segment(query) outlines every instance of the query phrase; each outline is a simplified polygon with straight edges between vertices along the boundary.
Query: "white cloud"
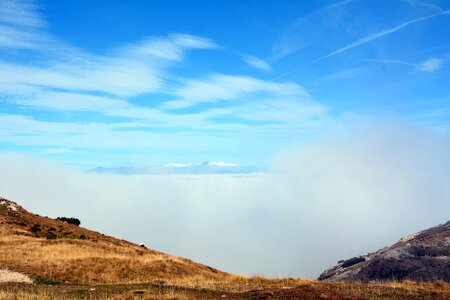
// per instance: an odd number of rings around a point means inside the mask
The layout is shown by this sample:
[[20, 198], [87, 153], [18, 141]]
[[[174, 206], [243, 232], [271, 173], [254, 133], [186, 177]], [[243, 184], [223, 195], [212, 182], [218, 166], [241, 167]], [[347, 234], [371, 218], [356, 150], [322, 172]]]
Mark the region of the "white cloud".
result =
[[268, 94], [275, 95], [279, 97], [287, 97], [310, 98], [309, 94], [300, 86], [294, 83], [276, 83], [245, 76], [236, 76], [220, 74], [214, 74], [206, 78], [198, 80], [192, 80], [186, 81], [185, 85], [175, 91], [174, 94], [179, 100], [168, 102], [167, 101], [163, 108], [174, 109], [184, 108], [202, 103], [207, 103], [231, 100], [243, 97], [248, 97], [253, 94]]
[[181, 62], [184, 58], [186, 51], [196, 49], [213, 49], [218, 47], [212, 40], [201, 37], [191, 35], [176, 33], [167, 36], [151, 37], [146, 38], [141, 41], [120, 46], [104, 55], [95, 55], [66, 44], [47, 32], [44, 21], [39, 13], [37, 5], [30, 1], [17, 1], [7, 0], [0, 2], [0, 48], [35, 50], [34, 55], [42, 59], [25, 65], [6, 61], [0, 61], [0, 89], [13, 93], [16, 86], [21, 90], [28, 87], [40, 86], [52, 89], [63, 89], [67, 91], [86, 92], [101, 92], [116, 96], [129, 97], [153, 92], [161, 88], [164, 79], [167, 62]]
[[416, 67], [415, 68], [415, 70], [422, 72], [426, 72], [431, 73], [440, 69], [443, 65], [443, 60], [441, 59], [436, 58], [433, 58], [429, 59], [424, 61], [424, 62], [417, 64], [407, 62], [399, 60], [381, 59], [360, 59], [360, 61], [371, 62], [375, 62], [393, 64], [397, 64]]
[[438, 70], [442, 67], [443, 63], [443, 61], [442, 59], [432, 58], [425, 61], [420, 64], [418, 64], [416, 68], [420, 71], [425, 72], [430, 72], [428, 73], [434, 72]]
[[[221, 146], [225, 144], [230, 145], [227, 150], [235, 149], [234, 151], [241, 147], [251, 147], [261, 142], [261, 139], [268, 141], [267, 135], [271, 133], [279, 140], [286, 137], [283, 125], [279, 128], [272, 126], [226, 125], [208, 123], [203, 120], [204, 116], [189, 116], [178, 118], [171, 116], [175, 120], [166, 121], [164, 115], [156, 115], [156, 120], [147, 122], [143, 121], [106, 123], [90, 122], [52, 122], [37, 120], [19, 115], [10, 115], [0, 114], [0, 141], [11, 145], [43, 147], [48, 148], [59, 147], [66, 148], [101, 149], [116, 149], [132, 151], [167, 151], [175, 149], [183, 149], [187, 151], [196, 151], [207, 148], [212, 152], [223, 153], [228, 152]], [[169, 134], [164, 132], [164, 128], [172, 129]]]
[[180, 47], [181, 47], [185, 49], [215, 49], [219, 47], [217, 44], [212, 41], [212, 40], [201, 37], [191, 35], [187, 34], [183, 34], [177, 33], [179, 34], [172, 34], [171, 36], [171, 40]]
[[409, 66], [416, 66], [416, 64], [410, 63], [403, 61], [399, 60], [385, 59], [359, 59], [359, 61], [368, 62], [376, 62], [392, 64], [397, 64]]
[[20, 28], [16, 28], [11, 26], [3, 25], [0, 22], [0, 48], [13, 49], [26, 49], [41, 50], [45, 49], [45, 45], [51, 43], [50, 39], [46, 36], [40, 33], [34, 31], [24, 30]]
[[120, 49], [128, 55], [126, 56], [142, 56], [143, 60], [147, 56], [151, 56], [167, 60], [181, 61], [186, 50], [197, 49], [214, 49], [218, 47], [213, 41], [201, 37], [178, 33], [176, 34], [172, 34], [166, 37], [151, 37], [140, 42], [125, 46]]
[[367, 35], [359, 39], [358, 40], [338, 49], [330, 53], [315, 60], [315, 62], [319, 62], [325, 59], [329, 58], [338, 54], [359, 46], [363, 45], [374, 40], [393, 33], [404, 28], [413, 24], [427, 20], [433, 18], [446, 14], [450, 13], [450, 9], [446, 11], [443, 11], [423, 17], [417, 18], [403, 23], [391, 28]]
[[288, 124], [294, 132], [300, 128], [313, 128], [317, 129], [329, 125], [331, 121], [327, 117], [328, 111], [328, 107], [317, 102], [307, 99], [272, 99], [268, 98], [261, 101], [257, 101], [239, 106], [234, 109], [233, 115], [244, 119], [265, 122], [272, 122], [280, 124]]
[[336, 11], [340, 8], [345, 8], [347, 4], [354, 2], [351, 0], [343, 0], [332, 5], [326, 6], [311, 13], [301, 17], [291, 24], [280, 36], [273, 46], [272, 53], [275, 60], [281, 59], [296, 52], [319, 42], [318, 37], [325, 36], [330, 33], [327, 30], [338, 28], [337, 24], [333, 22], [336, 17]]
[[150, 66], [134, 61], [107, 60], [98, 62], [84, 62], [84, 64], [59, 64], [46, 67], [36, 67], [0, 62], [0, 88], [12, 85], [31, 86], [43, 86], [41, 87], [80, 91], [98, 91], [114, 95], [127, 96], [137, 95], [148, 92], [154, 91], [160, 87], [161, 82], [156, 70]]
[[[0, 24], [0, 43], [5, 47], [16, 48], [15, 54], [20, 54], [22, 49], [33, 50], [33, 57], [39, 58], [31, 63], [18, 63], [6, 54], [0, 62], [0, 91], [3, 101], [19, 110], [15, 115], [1, 114], [0, 140], [11, 145], [34, 146], [48, 148], [72, 148], [77, 147], [95, 149], [102, 148], [142, 150], [165, 147], [187, 147], [190, 139], [198, 141], [195, 147], [207, 146], [214, 150], [224, 143], [238, 142], [242, 145], [254, 146], [262, 140], [287, 139], [298, 130], [313, 130], [326, 114], [326, 108], [314, 101], [302, 87], [294, 83], [276, 83], [247, 76], [215, 74], [189, 80], [173, 76], [168, 70], [176, 64], [180, 64], [185, 59], [187, 51], [197, 49], [219, 49], [212, 39], [180, 33], [145, 38], [137, 42], [124, 44], [106, 51], [101, 55], [90, 53], [64, 43], [49, 33], [37, 7], [29, 1], [28, 11], [14, 17], [6, 14], [13, 6], [22, 4], [10, 1], [13, 5], [3, 11], [3, 20]], [[177, 114], [171, 108], [186, 108], [204, 103], [212, 104], [209, 108], [191, 113]], [[67, 122], [61, 117], [68, 112], [76, 121]], [[94, 113], [91, 123], [84, 119], [84, 112]], [[217, 102], [226, 102], [225, 107], [216, 107]], [[263, 68], [268, 68], [261, 62], [253, 61]], [[132, 98], [138, 96], [142, 97], [135, 103]], [[30, 113], [33, 117], [19, 115]], [[116, 121], [121, 117], [128, 121]]]
[[[65, 45], [58, 45], [55, 57], [50, 64], [37, 66], [24, 65], [0, 61], [0, 89], [11, 91], [11, 86], [39, 86], [76, 91], [97, 91], [120, 96], [134, 96], [156, 91], [162, 87], [164, 68], [160, 61], [168, 60], [181, 61], [186, 51], [190, 49], [210, 49], [216, 47], [212, 41], [199, 37], [180, 34], [173, 34], [165, 37], [150, 38], [144, 41], [120, 47], [107, 56], [97, 56], [83, 53], [75, 49], [65, 49]], [[16, 47], [27, 48], [43, 48], [42, 41], [27, 33], [21, 38], [21, 32], [8, 31], [2, 36], [2, 27], [0, 27], [0, 41], [11, 44]], [[69, 60], [63, 52], [69, 52]], [[61, 59], [60, 56], [67, 59]]]
[[450, 192], [450, 142], [449, 138], [417, 127], [393, 122], [366, 127], [356, 124], [340, 133], [318, 141], [304, 144], [281, 154], [275, 165], [276, 173], [254, 176], [222, 176], [214, 175], [192, 176], [159, 176], [155, 175], [103, 176], [81, 173], [47, 162], [11, 155], [0, 154], [0, 188], [2, 196], [17, 201], [31, 211], [54, 217], [69, 213], [81, 219], [83, 226], [137, 242], [143, 242], [155, 249], [182, 256], [231, 272], [275, 276], [317, 276], [323, 269], [332, 265], [338, 260], [347, 258], [394, 243], [402, 236], [448, 220]]
[[270, 64], [263, 60], [253, 56], [248, 55], [244, 55], [244, 60], [246, 63], [254, 68], [264, 71], [272, 71], [272, 68]]
[[55, 42], [45, 31], [46, 23], [39, 13], [39, 6], [33, 1], [26, 1], [4, 0], [0, 2], [0, 49], [4, 49], [8, 50], [13, 49], [22, 49], [43, 51], [46, 49], [53, 48]]
[[415, 7], [421, 6], [422, 7], [430, 8], [434, 10], [437, 10], [441, 12], [444, 12], [444, 10], [439, 6], [432, 3], [420, 1], [418, 0], [404, 0], [412, 6]]
[[46, 22], [44, 20], [38, 12], [39, 6], [34, 1], [30, 0], [16, 1], [18, 0], [2, 0], [0, 3], [0, 22], [1, 22], [13, 25], [34, 28], [40, 28], [46, 26]]
[[31, 106], [53, 110], [68, 111], [90, 111], [107, 112], [108, 110], [119, 109], [125, 109], [132, 106], [123, 100], [98, 96], [94, 96], [86, 94], [59, 92], [42, 92], [42, 91], [35, 96], [28, 96], [17, 98], [13, 102], [22, 105]]
[[352, 68], [346, 69], [330, 74], [321, 77], [313, 81], [313, 83], [317, 84], [318, 83], [323, 83], [332, 82], [351, 79], [367, 73], [367, 70], [364, 68], [358, 67], [360, 68]]

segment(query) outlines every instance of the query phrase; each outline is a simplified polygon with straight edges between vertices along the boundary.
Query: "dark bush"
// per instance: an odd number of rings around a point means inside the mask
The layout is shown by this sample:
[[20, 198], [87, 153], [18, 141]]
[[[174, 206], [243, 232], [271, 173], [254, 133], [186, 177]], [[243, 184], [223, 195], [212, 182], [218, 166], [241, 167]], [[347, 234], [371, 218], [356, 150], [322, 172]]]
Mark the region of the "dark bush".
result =
[[388, 281], [392, 280], [399, 281], [407, 279], [417, 281], [434, 281], [441, 280], [449, 282], [450, 280], [450, 262], [440, 259], [426, 256], [424, 257], [416, 257], [398, 260], [393, 258], [387, 259], [378, 258], [371, 261], [368, 266], [362, 269], [358, 275], [358, 279], [366, 282], [375, 280], [380, 281]]
[[55, 219], [58, 220], [71, 224], [78, 226], [82, 223], [80, 221], [79, 219], [70, 217], [71, 218], [65, 217], [59, 217]]
[[46, 235], [46, 238], [50, 240], [53, 240], [57, 238], [57, 235], [53, 234], [54, 233], [50, 233]]
[[35, 279], [35, 281], [37, 284], [52, 285], [57, 285], [62, 283], [58, 280], [53, 278], [49, 278], [37, 276]]
[[87, 238], [86, 235], [82, 234], [79, 236], [80, 241], [81, 240], [85, 240]]
[[36, 224], [34, 225], [30, 228], [31, 232], [36, 233], [42, 230], [41, 229], [41, 228], [39, 224]]
[[365, 260], [365, 258], [361, 257], [354, 257], [352, 258], [347, 260], [342, 263], [341, 267], [346, 268], [361, 262], [364, 262]]
[[418, 257], [423, 257], [427, 256], [431, 257], [444, 256], [449, 256], [450, 254], [450, 247], [444, 246], [431, 246], [415, 245], [410, 248], [408, 252], [412, 255]]

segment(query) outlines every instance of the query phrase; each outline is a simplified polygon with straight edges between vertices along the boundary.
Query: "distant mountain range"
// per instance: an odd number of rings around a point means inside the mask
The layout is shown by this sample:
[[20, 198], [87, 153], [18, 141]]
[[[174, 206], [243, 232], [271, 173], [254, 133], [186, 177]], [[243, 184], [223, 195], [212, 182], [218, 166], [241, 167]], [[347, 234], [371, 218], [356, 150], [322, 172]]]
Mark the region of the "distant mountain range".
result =
[[267, 169], [263, 167], [249, 166], [243, 166], [231, 163], [217, 162], [205, 161], [205, 162], [197, 164], [170, 163], [160, 167], [129, 167], [125, 166], [117, 167], [98, 167], [87, 171], [100, 174], [118, 174], [122, 175], [143, 174], [241, 174], [262, 173], [267, 172]]
[[319, 280], [354, 280], [366, 282], [375, 282], [391, 280], [401, 281], [402, 280], [427, 281], [434, 281], [438, 280], [450, 282], [450, 221], [443, 224], [421, 231], [417, 233], [408, 235], [402, 238], [396, 243], [390, 247], [386, 247], [375, 252], [352, 258], [340, 261], [333, 267], [327, 270], [320, 275]]

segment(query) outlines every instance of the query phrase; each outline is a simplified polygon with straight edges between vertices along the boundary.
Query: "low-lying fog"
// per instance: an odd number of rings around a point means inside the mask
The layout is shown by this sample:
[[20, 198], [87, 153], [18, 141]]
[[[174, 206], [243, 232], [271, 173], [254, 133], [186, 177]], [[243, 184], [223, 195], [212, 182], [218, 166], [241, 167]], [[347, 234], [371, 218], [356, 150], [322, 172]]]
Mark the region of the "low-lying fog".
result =
[[273, 171], [269, 174], [238, 175], [99, 175], [73, 170], [51, 162], [15, 154], [0, 154], [0, 195], [18, 202], [30, 211], [51, 217], [64, 216], [81, 218], [82, 226], [114, 236], [145, 244], [154, 249], [189, 258], [226, 271], [251, 275], [315, 277], [338, 260], [373, 251], [397, 241], [402, 235], [436, 225], [450, 218], [450, 144], [447, 136], [404, 124], [390, 123], [382, 125], [350, 130], [282, 152], [273, 164]]

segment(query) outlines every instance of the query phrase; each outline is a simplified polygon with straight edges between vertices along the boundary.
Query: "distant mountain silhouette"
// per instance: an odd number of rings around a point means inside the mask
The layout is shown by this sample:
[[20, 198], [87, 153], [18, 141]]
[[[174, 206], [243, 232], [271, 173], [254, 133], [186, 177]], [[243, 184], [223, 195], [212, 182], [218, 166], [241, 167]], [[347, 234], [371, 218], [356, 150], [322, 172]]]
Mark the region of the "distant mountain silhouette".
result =
[[205, 161], [205, 162], [197, 164], [192, 164], [170, 163], [160, 167], [128, 167], [124, 166], [120, 167], [99, 167], [89, 170], [89, 172], [104, 174], [120, 174], [124, 175], [133, 174], [246, 174], [267, 172], [266, 168], [253, 166], [244, 166], [229, 163]]

